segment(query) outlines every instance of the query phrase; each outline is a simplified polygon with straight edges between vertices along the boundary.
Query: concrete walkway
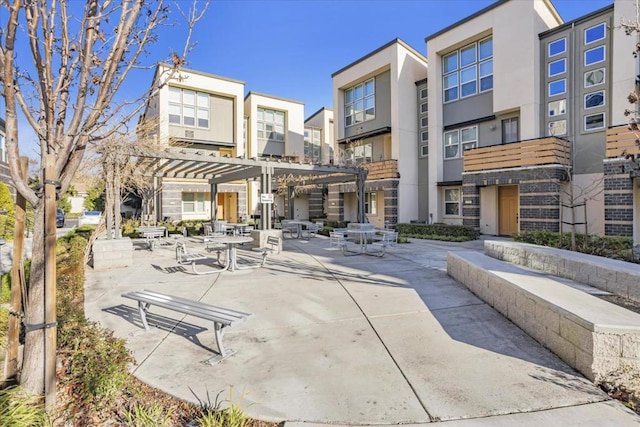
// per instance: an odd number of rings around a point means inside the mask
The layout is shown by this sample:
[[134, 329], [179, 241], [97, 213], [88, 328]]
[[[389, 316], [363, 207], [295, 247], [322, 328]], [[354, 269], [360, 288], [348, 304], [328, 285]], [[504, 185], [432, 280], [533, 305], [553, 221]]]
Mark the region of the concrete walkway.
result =
[[[266, 420], [285, 421], [290, 425], [319, 423], [341, 425], [388, 424], [417, 424], [440, 421], [455, 426], [561, 425], [566, 426], [639, 425], [640, 418], [601, 391], [464, 288], [446, 275], [447, 250], [482, 250], [482, 242], [446, 243], [414, 240], [391, 249], [383, 258], [364, 256], [345, 257], [324, 238], [320, 237], [306, 241], [284, 239], [285, 252], [271, 257], [265, 268], [200, 276], [191, 275], [191, 270], [177, 265], [172, 249], [159, 249], [151, 253], [140, 245], [135, 252], [133, 268], [87, 273], [85, 296], [86, 315], [127, 340], [137, 362], [134, 373], [143, 381], [183, 399], [195, 402], [224, 390], [220, 397], [229, 398], [229, 388], [250, 416]], [[253, 313], [251, 319], [225, 332], [225, 345], [238, 353], [214, 367], [201, 363], [210, 357], [214, 341], [212, 324], [200, 319], [152, 308], [149, 320], [155, 327], [144, 333], [134, 302], [120, 297], [122, 292], [149, 289]], [[186, 239], [188, 247], [197, 249], [199, 245]]]

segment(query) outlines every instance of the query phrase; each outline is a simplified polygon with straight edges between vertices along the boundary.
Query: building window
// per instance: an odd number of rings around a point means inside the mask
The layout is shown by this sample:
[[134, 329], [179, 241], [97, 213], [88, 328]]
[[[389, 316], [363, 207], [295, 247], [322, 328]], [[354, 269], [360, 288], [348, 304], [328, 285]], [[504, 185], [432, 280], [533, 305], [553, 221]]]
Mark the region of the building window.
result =
[[423, 157], [428, 157], [429, 153], [428, 146], [428, 144], [425, 144], [420, 146], [420, 156]]
[[584, 96], [584, 108], [587, 109], [593, 108], [605, 105], [604, 91], [600, 91], [596, 92], [590, 93]]
[[365, 210], [367, 214], [373, 215], [377, 215], [377, 193], [373, 192], [368, 192], [367, 194], [366, 192], [365, 203]]
[[492, 39], [488, 38], [464, 47], [461, 49], [443, 57], [443, 91], [444, 102], [448, 102], [469, 96], [492, 89], [493, 83]]
[[552, 82], [550, 82], [548, 88], [549, 86], [549, 96], [555, 96], [563, 94], [566, 92], [566, 79], [562, 79]]
[[320, 161], [321, 147], [321, 133], [319, 129], [304, 129], [304, 157], [309, 161]]
[[181, 126], [190, 127], [195, 127], [205, 129], [209, 129], [210, 109], [209, 94], [173, 87], [169, 87], [169, 123]]
[[359, 164], [372, 162], [373, 158], [372, 153], [372, 143], [368, 143], [360, 145], [346, 148], [344, 152], [346, 160], [353, 163]]
[[559, 120], [555, 121], [552, 121], [548, 123], [548, 135], [551, 136], [559, 136], [566, 135], [567, 131], [566, 126], [566, 120]]
[[566, 99], [561, 99], [556, 101], [552, 101], [548, 103], [548, 115], [549, 117], [553, 117], [559, 115], [566, 114]]
[[605, 117], [604, 113], [596, 113], [598, 114], [588, 115], [584, 117], [584, 127], [585, 131], [589, 131], [593, 130], [602, 129], [604, 128]]
[[605, 38], [605, 29], [606, 31], [605, 22], [589, 28], [584, 31], [585, 37], [585, 45], [601, 40]]
[[182, 209], [183, 213], [205, 213], [205, 193], [200, 193], [186, 192], [182, 194]]
[[460, 216], [460, 210], [461, 199], [460, 194], [461, 192], [459, 188], [444, 189], [445, 213], [445, 215], [450, 216]]
[[587, 66], [601, 62], [605, 60], [605, 47], [606, 46], [602, 45], [584, 52], [584, 65]]
[[594, 86], [601, 84], [605, 82], [605, 68], [599, 68], [599, 69], [588, 71], [584, 73], [584, 87], [586, 88]]
[[375, 118], [375, 79], [369, 80], [344, 91], [345, 101], [345, 125], [348, 126], [370, 120]]
[[505, 119], [501, 121], [502, 129], [502, 141], [504, 144], [516, 142], [519, 140], [519, 117], [514, 117], [512, 118]]
[[428, 111], [428, 102], [425, 102], [420, 105], [420, 110], [421, 114], [427, 113]]
[[427, 99], [428, 95], [428, 89], [424, 88], [420, 90], [420, 99], [422, 100]]
[[421, 120], [421, 128], [425, 128], [428, 127], [428, 117], [422, 117]]
[[566, 38], [563, 38], [556, 40], [548, 44], [548, 57], [552, 57], [563, 53], [566, 52]]
[[285, 142], [285, 114], [284, 112], [261, 108], [257, 108], [257, 138], [264, 141]]
[[448, 131], [444, 133], [444, 141], [445, 159], [457, 158], [460, 154], [460, 144], [462, 147], [462, 151], [470, 149], [476, 148], [478, 140], [477, 135], [477, 126], [468, 127], [459, 129], [452, 131]]
[[425, 142], [428, 141], [428, 131], [422, 131], [421, 134], [421, 142]]
[[566, 72], [566, 59], [565, 58], [549, 63], [548, 77], [549, 76], [550, 77], [561, 74]]

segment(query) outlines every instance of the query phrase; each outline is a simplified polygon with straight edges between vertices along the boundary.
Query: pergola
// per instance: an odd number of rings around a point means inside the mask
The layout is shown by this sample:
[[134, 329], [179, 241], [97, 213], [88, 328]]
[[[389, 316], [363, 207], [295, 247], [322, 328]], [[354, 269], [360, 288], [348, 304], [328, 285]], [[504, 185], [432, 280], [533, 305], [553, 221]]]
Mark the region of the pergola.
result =
[[[146, 175], [159, 179], [166, 178], [207, 179], [211, 187], [213, 213], [215, 214], [215, 200], [214, 196], [217, 192], [217, 185], [239, 180], [260, 179], [260, 189], [262, 194], [271, 194], [274, 180], [286, 175], [288, 186], [317, 184], [356, 182], [358, 205], [357, 215], [359, 223], [365, 221], [364, 205], [364, 184], [368, 170], [359, 167], [315, 164], [289, 160], [264, 158], [237, 158], [221, 156], [216, 152], [186, 148], [169, 147], [161, 150], [136, 150], [132, 155], [138, 157]], [[262, 203], [262, 217], [260, 229], [271, 229], [271, 210], [268, 203]]]

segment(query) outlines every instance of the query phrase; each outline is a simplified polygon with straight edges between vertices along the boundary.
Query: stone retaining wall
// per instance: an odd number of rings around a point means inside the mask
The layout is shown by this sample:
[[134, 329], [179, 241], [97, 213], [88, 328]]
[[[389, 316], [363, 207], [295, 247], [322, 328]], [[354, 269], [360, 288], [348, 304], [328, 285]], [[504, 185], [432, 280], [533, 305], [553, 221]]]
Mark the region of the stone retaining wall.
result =
[[599, 382], [610, 374], [623, 372], [630, 377], [640, 374], [640, 315], [609, 303], [547, 277], [475, 252], [449, 252], [447, 262], [447, 271], [450, 276], [470, 289], [474, 294], [493, 307], [536, 340], [559, 356], [563, 360], [594, 382]]

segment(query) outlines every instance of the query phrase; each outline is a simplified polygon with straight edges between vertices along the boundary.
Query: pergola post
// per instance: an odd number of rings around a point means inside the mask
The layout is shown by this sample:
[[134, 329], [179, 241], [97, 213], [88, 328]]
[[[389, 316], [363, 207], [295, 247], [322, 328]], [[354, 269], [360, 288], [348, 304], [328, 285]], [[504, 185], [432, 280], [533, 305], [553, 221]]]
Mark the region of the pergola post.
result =
[[363, 168], [359, 168], [358, 174], [356, 176], [356, 195], [358, 200], [357, 213], [357, 219], [359, 223], [364, 223], [366, 218], [365, 205], [365, 199], [366, 195], [365, 190], [365, 183], [367, 174], [367, 170]]
[[[272, 194], [271, 191], [273, 168], [268, 166], [263, 166], [261, 169], [261, 194]], [[272, 203], [261, 203], [261, 230], [267, 230], [271, 229], [271, 213]]]
[[217, 207], [218, 189], [218, 185], [214, 183], [210, 183], [210, 198], [211, 196], [210, 204], [211, 220], [214, 221], [218, 219], [217, 216]]

